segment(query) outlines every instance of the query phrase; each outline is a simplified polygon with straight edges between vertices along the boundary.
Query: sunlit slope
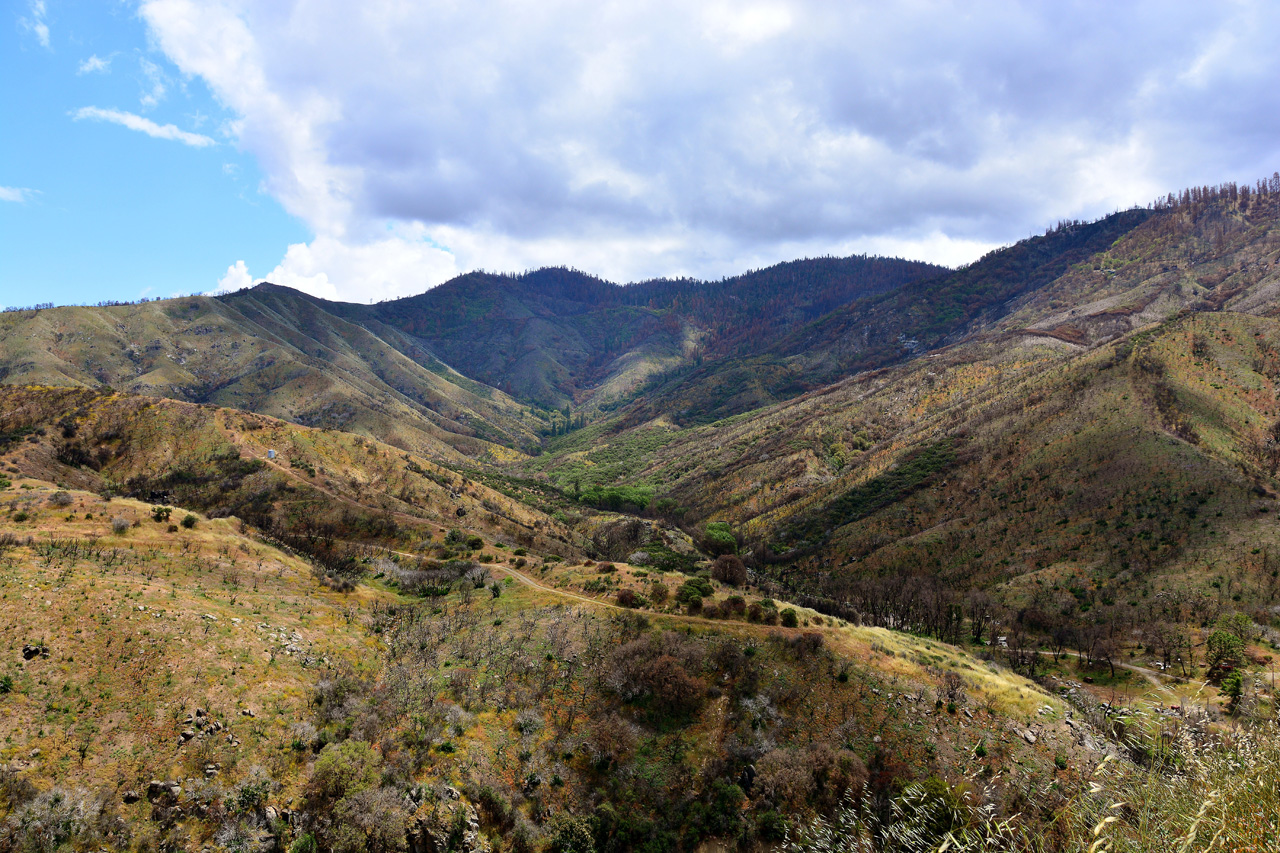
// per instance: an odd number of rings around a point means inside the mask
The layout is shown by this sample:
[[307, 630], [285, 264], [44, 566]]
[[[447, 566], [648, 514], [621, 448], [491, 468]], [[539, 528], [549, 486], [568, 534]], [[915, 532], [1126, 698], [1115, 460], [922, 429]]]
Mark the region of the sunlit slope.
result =
[[359, 432], [444, 459], [509, 454], [501, 445], [530, 447], [539, 425], [506, 395], [468, 380], [434, 360], [419, 364], [364, 328], [335, 317], [296, 292], [274, 288], [228, 301], [198, 297], [102, 308], [64, 308], [0, 314], [0, 377], [5, 382], [114, 388], [135, 393], [212, 403], [268, 414], [302, 424]]
[[711, 520], [727, 520], [758, 557], [830, 576], [910, 572], [940, 576], [966, 585], [999, 583], [1060, 564], [1138, 577], [1211, 555], [1237, 556], [1274, 540], [1276, 379], [1280, 374], [1280, 322], [1231, 312], [1184, 316], [1084, 354], [1059, 342], [984, 341], [953, 347], [897, 368], [868, 373], [783, 404], [687, 431], [660, 421], [612, 434], [603, 429], [566, 440], [559, 454], [530, 463], [564, 485], [626, 482], [652, 488], [689, 527]]
[[[0, 543], [0, 621], [7, 635], [4, 674], [12, 681], [0, 706], [1, 753], [8, 769], [43, 788], [56, 784], [69, 788], [105, 789], [116, 804], [130, 790], [145, 797], [149, 779], [249, 779], [268, 771], [283, 787], [282, 801], [295, 794], [301, 782], [297, 755], [280, 747], [296, 737], [296, 725], [306, 717], [316, 683], [335, 667], [369, 671], [378, 644], [349, 613], [397, 598], [368, 588], [343, 596], [324, 587], [302, 560], [240, 532], [234, 520], [198, 517], [175, 533], [151, 520], [148, 504], [71, 490], [64, 504], [50, 505], [54, 485], [22, 478], [16, 486], [26, 520], [2, 524], [17, 536]], [[151, 806], [124, 810], [143, 826]], [[112, 533], [114, 519], [124, 520], [123, 533]]]
[[26, 473], [96, 491], [106, 489], [160, 503], [180, 503], [216, 515], [232, 515], [289, 532], [331, 523], [343, 538], [420, 541], [455, 527], [508, 541], [572, 554], [566, 530], [534, 509], [415, 454], [350, 433], [302, 427], [264, 416], [211, 406], [84, 390], [0, 386], [0, 433], [9, 438], [7, 457]]

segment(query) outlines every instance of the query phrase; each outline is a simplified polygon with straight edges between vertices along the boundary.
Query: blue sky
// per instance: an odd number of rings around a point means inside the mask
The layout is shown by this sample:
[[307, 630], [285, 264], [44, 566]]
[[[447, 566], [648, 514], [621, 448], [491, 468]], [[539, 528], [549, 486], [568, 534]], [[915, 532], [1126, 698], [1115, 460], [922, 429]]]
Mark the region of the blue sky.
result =
[[[75, 303], [211, 290], [230, 262], [241, 259], [259, 269], [271, 269], [288, 244], [309, 239], [309, 229], [259, 189], [262, 179], [254, 157], [240, 151], [224, 127], [234, 117], [213, 99], [201, 78], [188, 78], [148, 44], [147, 29], [131, 6], [112, 2], [50, 2], [38, 19], [31, 4], [7, 4], [18, 9], [0, 28], [0, 150], [0, 186], [20, 191], [22, 201], [0, 201], [0, 305], [24, 305], [38, 302]], [[74, 118], [85, 108], [128, 113], [210, 139], [211, 144], [197, 146], [149, 135], [100, 118]], [[40, 23], [48, 27], [47, 44], [41, 39]]]
[[1105, 2], [737, 0], [544, 0], [361, 0], [9, 0], [0, 32], [0, 304], [88, 302], [243, 286], [266, 279], [327, 297], [363, 301], [417, 293], [467, 269], [514, 270], [564, 263], [620, 282], [664, 275], [714, 278], [803, 256], [868, 252], [959, 264], [1067, 218], [1094, 218], [1189, 185], [1252, 180], [1280, 169], [1280, 4], [1267, 0]]

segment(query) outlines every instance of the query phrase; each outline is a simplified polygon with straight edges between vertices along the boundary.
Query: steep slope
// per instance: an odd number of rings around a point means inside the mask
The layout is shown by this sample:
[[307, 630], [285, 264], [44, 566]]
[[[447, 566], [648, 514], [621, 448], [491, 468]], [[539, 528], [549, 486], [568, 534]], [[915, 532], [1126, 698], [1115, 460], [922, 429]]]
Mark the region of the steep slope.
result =
[[[882, 582], [996, 591], [1005, 603], [1049, 613], [1040, 626], [1121, 605], [1130, 620], [1145, 621], [1171, 598], [1210, 624], [1225, 605], [1247, 608], [1265, 625], [1280, 593], [1275, 571], [1280, 531], [1276, 528], [1280, 358], [1280, 320], [1216, 311], [1183, 316], [1084, 353], [1048, 338], [976, 341], [944, 349], [900, 367], [867, 373], [774, 407], [690, 430], [659, 422], [611, 435], [601, 432], [575, 449], [529, 462], [555, 482], [589, 491], [596, 484], [645, 486], [663, 511], [696, 533], [708, 521], [726, 521], [763, 572], [865, 613], [884, 607]], [[919, 617], [917, 593], [904, 594], [894, 625]]]
[[795, 261], [719, 281], [655, 280], [619, 287], [573, 270], [545, 269], [517, 276], [468, 274], [417, 296], [368, 308], [350, 306], [339, 309], [364, 322], [371, 316], [420, 338], [424, 346], [452, 365], [466, 365], [469, 375], [524, 399], [555, 408], [575, 402], [596, 406], [616, 401], [650, 377], [690, 361], [759, 352], [777, 337], [839, 306], [886, 292], [945, 271], [930, 264], [874, 257], [855, 256]]
[[268, 284], [214, 299], [195, 297], [123, 306], [54, 309], [0, 314], [0, 382], [105, 386], [134, 392], [234, 407], [306, 424], [360, 432], [447, 461], [508, 458], [505, 448], [529, 452], [546, 433], [567, 428], [569, 418], [559, 410], [573, 407], [593, 411], [617, 405], [655, 376], [709, 356], [755, 352], [773, 338], [838, 305], [938, 273], [940, 267], [892, 259], [855, 257], [798, 261], [719, 282], [656, 281], [622, 287], [570, 270], [546, 269], [518, 276], [468, 274], [416, 297], [370, 306], [330, 302]]
[[492, 539], [570, 555], [577, 550], [563, 526], [517, 500], [478, 484], [421, 456], [350, 433], [302, 427], [260, 415], [206, 405], [78, 389], [0, 386], [0, 451], [11, 466], [27, 474], [84, 489], [192, 507], [216, 517], [234, 515], [323, 558], [336, 540], [345, 539], [412, 545], [435, 540], [454, 527]]
[[507, 396], [465, 378], [424, 354], [420, 364], [365, 329], [326, 312], [315, 301], [293, 291], [266, 287], [227, 300], [195, 297], [104, 308], [64, 308], [0, 314], [0, 380], [10, 384], [28, 383], [90, 387], [106, 385], [130, 392], [224, 405], [284, 418], [297, 423], [360, 432], [445, 460], [507, 452], [506, 447], [532, 447], [541, 424]]
[[[776, 841], [785, 821], [829, 811], [847, 796], [895, 796], [899, 783], [933, 774], [1035, 772], [1033, 787], [1056, 773], [1054, 761], [1088, 766], [1100, 758], [1096, 744], [1077, 738], [1062, 700], [951, 645], [848, 624], [754, 595], [784, 626], [648, 606], [648, 615], [568, 589], [582, 572], [619, 577], [614, 567], [564, 563], [556, 525], [473, 483], [460, 482], [430, 463], [363, 439], [207, 406], [70, 389], [0, 388], [0, 514], [0, 614], [11, 652], [1, 689], [0, 845], [124, 849], [280, 848], [485, 849], [497, 842], [557, 847], [571, 831], [618, 851]], [[264, 535], [302, 549], [309, 523], [317, 540], [335, 534], [358, 546], [354, 589], [334, 582]], [[440, 538], [440, 526], [457, 522], [485, 534], [462, 561], [423, 558], [464, 537]], [[548, 556], [535, 566], [504, 544], [520, 514], [533, 521], [528, 547]], [[634, 606], [664, 580], [634, 569], [624, 576]], [[111, 478], [128, 476], [121, 485], [144, 500], [110, 496]], [[214, 516], [233, 508], [261, 528]], [[175, 504], [172, 519], [154, 513], [159, 500]], [[719, 601], [743, 600], [736, 589], [717, 589]]]
[[1083, 263], [1152, 216], [1150, 211], [1133, 209], [1090, 224], [1056, 230], [997, 251], [963, 269], [909, 283], [886, 293], [869, 295], [834, 309], [824, 316], [770, 338], [753, 352], [690, 367], [663, 377], [644, 393], [627, 412], [626, 424], [637, 424], [665, 415], [683, 424], [700, 424], [780, 401], [862, 371], [903, 362], [921, 353], [986, 329], [1009, 310], [1010, 302], [1047, 287], [1075, 264]]

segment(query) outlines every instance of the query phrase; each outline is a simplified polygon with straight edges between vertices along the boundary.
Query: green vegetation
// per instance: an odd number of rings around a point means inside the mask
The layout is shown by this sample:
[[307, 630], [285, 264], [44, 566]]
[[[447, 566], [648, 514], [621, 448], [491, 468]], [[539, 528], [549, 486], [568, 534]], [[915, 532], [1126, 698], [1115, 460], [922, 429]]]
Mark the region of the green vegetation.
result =
[[948, 439], [921, 448], [913, 452], [884, 474], [875, 477], [840, 496], [810, 517], [790, 525], [782, 533], [780, 540], [801, 548], [814, 545], [821, 541], [829, 531], [865, 518], [875, 512], [901, 500], [923, 486], [953, 463], [956, 457], [955, 441]]
[[[1272, 315], [1280, 176], [1255, 190], [1202, 190], [1093, 223], [1066, 223], [957, 271], [868, 257], [796, 262], [720, 283], [652, 282], [620, 288], [566, 269], [503, 277], [474, 273], [421, 296], [370, 307], [317, 302], [269, 285], [229, 297], [0, 315], [0, 519], [0, 614], [10, 639], [0, 690], [0, 846], [44, 849], [515, 850], [530, 851], [787, 850], [1245, 850], [1275, 847], [1276, 703], [1271, 669], [1280, 646], [1280, 402], [1280, 321]], [[137, 396], [178, 387], [200, 403]], [[425, 349], [476, 374], [462, 377]]]

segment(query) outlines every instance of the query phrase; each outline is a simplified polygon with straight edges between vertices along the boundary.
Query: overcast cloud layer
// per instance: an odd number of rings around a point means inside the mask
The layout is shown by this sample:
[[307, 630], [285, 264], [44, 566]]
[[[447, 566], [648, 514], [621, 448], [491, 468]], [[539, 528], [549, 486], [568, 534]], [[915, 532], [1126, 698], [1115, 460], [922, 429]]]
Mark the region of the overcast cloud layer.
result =
[[678, 273], [712, 278], [802, 255], [871, 251], [958, 264], [1066, 217], [1094, 217], [1188, 184], [1253, 179], [1280, 166], [1279, 7], [1273, 3], [1058, 3], [604, 2], [404, 2], [400, 0], [145, 0], [139, 8], [158, 46], [183, 72], [203, 78], [239, 118], [233, 138], [260, 161], [270, 193], [315, 230], [313, 242], [290, 246], [275, 271], [229, 268], [226, 286], [265, 277], [327, 296], [362, 300], [417, 292], [468, 268], [516, 269], [566, 263], [621, 281]]

